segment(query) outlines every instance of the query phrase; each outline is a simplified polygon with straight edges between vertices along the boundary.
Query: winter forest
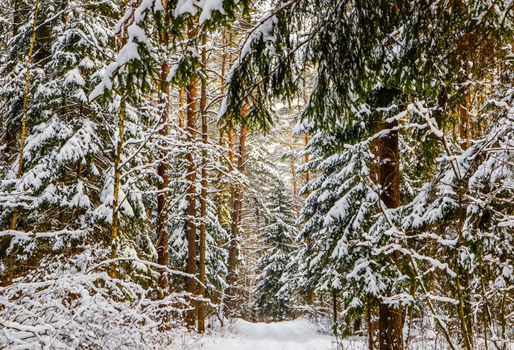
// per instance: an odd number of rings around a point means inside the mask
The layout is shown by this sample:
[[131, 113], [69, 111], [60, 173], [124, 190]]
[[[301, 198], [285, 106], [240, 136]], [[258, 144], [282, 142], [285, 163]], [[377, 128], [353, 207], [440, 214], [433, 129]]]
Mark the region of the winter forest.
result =
[[504, 0], [0, 0], [0, 349], [165, 349], [500, 350], [514, 350], [514, 2]]

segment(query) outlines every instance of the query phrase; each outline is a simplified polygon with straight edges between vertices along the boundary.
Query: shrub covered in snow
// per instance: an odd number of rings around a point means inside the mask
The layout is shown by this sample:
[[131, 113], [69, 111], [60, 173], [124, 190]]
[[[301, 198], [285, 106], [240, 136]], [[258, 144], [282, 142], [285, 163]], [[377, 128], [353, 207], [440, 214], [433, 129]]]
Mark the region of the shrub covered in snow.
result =
[[[182, 329], [181, 315], [188, 307], [188, 295], [184, 293], [161, 293], [155, 288], [144, 288], [155, 284], [156, 278], [164, 270], [159, 265], [139, 259], [127, 249], [124, 256], [116, 261], [106, 260], [109, 250], [93, 244], [78, 254], [57, 254], [51, 258], [44, 258], [38, 263], [39, 267], [23, 277], [14, 280], [12, 284], [0, 288], [0, 347], [18, 349], [160, 349], [172, 343]], [[117, 264], [117, 278], [112, 278], [107, 271], [111, 264]], [[166, 270], [172, 280], [176, 276], [174, 271]]]

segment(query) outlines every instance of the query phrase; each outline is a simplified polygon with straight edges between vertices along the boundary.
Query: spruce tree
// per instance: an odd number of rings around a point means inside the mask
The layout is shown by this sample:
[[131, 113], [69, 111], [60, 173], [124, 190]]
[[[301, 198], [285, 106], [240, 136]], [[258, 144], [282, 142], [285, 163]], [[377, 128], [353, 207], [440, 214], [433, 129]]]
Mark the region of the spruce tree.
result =
[[280, 321], [289, 317], [292, 310], [292, 296], [279, 292], [283, 283], [281, 280], [285, 269], [289, 262], [291, 253], [297, 249], [296, 243], [297, 229], [295, 225], [295, 215], [292, 195], [281, 181], [271, 188], [267, 202], [263, 225], [261, 229], [259, 240], [263, 247], [261, 251], [261, 257], [257, 263], [256, 291], [255, 308], [258, 313], [275, 321]]
[[[365, 215], [370, 232], [363, 236], [372, 251], [373, 260], [379, 262], [381, 282], [376, 297], [380, 305], [380, 324], [379, 341], [381, 349], [402, 349], [403, 308], [412, 304], [411, 287], [417, 285], [412, 265], [417, 259], [429, 262], [410, 245], [407, 233], [398, 228], [401, 223], [401, 205], [407, 202], [400, 195], [401, 151], [399, 147], [399, 134], [403, 129], [419, 127], [435, 131], [437, 123], [444, 123], [449, 119], [446, 114], [460, 105], [459, 87], [468, 75], [477, 77], [481, 69], [488, 67], [483, 58], [496, 54], [510, 39], [512, 19], [507, 15], [513, 5], [505, 3], [496, 11], [491, 5], [478, 1], [465, 4], [432, 4], [422, 1], [398, 1], [393, 3], [381, 1], [355, 2], [348, 3], [335, 0], [320, 4], [315, 1], [277, 5], [254, 29], [231, 73], [227, 95], [222, 113], [228, 120], [241, 120], [237, 112], [248, 100], [252, 101], [250, 119], [265, 127], [270, 121], [270, 105], [275, 97], [292, 98], [299, 91], [304, 66], [314, 66], [317, 77], [303, 116], [313, 132], [331, 132], [341, 138], [341, 143], [358, 144], [367, 139], [376, 139], [376, 145], [368, 144], [375, 163], [377, 206]], [[408, 107], [419, 103], [438, 111], [427, 118], [426, 106], [413, 112]], [[352, 266], [363, 267], [357, 263], [366, 256], [359, 254], [350, 257]], [[325, 216], [328, 210], [317, 205], [311, 215]], [[367, 177], [354, 185], [363, 189], [369, 182]], [[410, 121], [405, 127], [399, 122], [404, 118]], [[428, 269], [442, 267], [435, 261]], [[477, 63], [470, 68], [467, 63], [470, 59]], [[467, 349], [472, 346], [468, 340], [464, 345]], [[458, 304], [465, 304], [464, 297]], [[341, 147], [337, 152], [345, 154]]]

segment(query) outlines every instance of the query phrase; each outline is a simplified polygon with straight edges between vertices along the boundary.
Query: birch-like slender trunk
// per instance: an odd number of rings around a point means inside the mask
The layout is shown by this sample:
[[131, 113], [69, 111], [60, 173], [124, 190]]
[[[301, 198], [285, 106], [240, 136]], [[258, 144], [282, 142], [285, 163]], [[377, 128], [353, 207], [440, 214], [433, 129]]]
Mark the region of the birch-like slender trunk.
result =
[[[118, 137], [114, 162], [113, 198], [112, 209], [111, 243], [111, 259], [116, 259], [118, 254], [119, 228], [119, 193], [121, 173], [120, 167], [123, 147], [125, 129], [126, 107], [126, 96], [123, 94], [120, 102], [118, 124]], [[110, 273], [113, 278], [116, 275], [114, 262], [111, 266]]]
[[[459, 203], [460, 207], [459, 214], [459, 229], [455, 259], [458, 276], [456, 280], [456, 291], [459, 302], [458, 309], [458, 315], [460, 323], [461, 334], [465, 349], [470, 350], [474, 349], [473, 338], [473, 331], [472, 308], [470, 301], [469, 286], [470, 288], [470, 274], [462, 265], [459, 258], [460, 247], [465, 246], [465, 238], [463, 232], [466, 213], [466, 206], [461, 194], [459, 194]], [[471, 128], [470, 118], [468, 110], [469, 106], [469, 97], [466, 91], [463, 101], [459, 108], [459, 135], [462, 149], [465, 150], [469, 147]]]
[[[208, 129], [206, 105], [207, 103], [207, 80], [206, 73], [207, 55], [206, 51], [207, 39], [205, 33], [202, 37], [202, 51], [201, 55], [202, 69], [204, 76], [201, 83], [200, 112], [201, 118], [202, 140], [203, 146], [202, 150], [201, 169], [201, 185], [200, 208], [201, 224], [200, 222], [199, 262], [199, 279], [198, 294], [201, 298], [205, 297], [206, 273], [206, 243], [207, 199], [208, 174], [207, 169], [207, 152], [206, 148], [208, 141]], [[198, 332], [201, 333], [205, 332], [205, 310], [206, 304], [202, 301], [198, 301]]]
[[[30, 85], [30, 78], [33, 54], [34, 47], [36, 42], [36, 34], [40, 0], [36, 0], [33, 15], [33, 20], [31, 38], [27, 60], [27, 66], [25, 74], [25, 85], [23, 101], [23, 106], [20, 141], [19, 148], [19, 154], [17, 174], [17, 179], [20, 179], [23, 173], [23, 156], [27, 131], [27, 120], [28, 108]], [[15, 208], [13, 212], [11, 224], [11, 229], [16, 231], [19, 214], [19, 208]]]
[[[231, 185], [230, 188], [230, 201], [231, 219], [229, 245], [229, 251], [227, 271], [227, 285], [228, 285], [226, 293], [226, 310], [227, 314], [232, 314], [234, 310], [235, 304], [234, 298], [235, 298], [236, 271], [237, 257], [237, 246], [235, 241], [237, 236], [237, 222], [235, 206], [236, 191], [235, 186]], [[229, 150], [228, 154], [229, 162], [229, 167], [232, 172], [235, 167], [234, 144], [233, 130], [230, 126], [227, 131], [227, 139]]]

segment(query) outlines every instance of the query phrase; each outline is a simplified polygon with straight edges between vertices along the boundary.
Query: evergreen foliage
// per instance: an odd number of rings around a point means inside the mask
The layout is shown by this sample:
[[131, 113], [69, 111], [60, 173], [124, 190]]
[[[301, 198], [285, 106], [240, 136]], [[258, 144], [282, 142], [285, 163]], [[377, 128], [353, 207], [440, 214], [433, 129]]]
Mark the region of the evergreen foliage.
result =
[[286, 189], [283, 183], [278, 182], [277, 186], [273, 186], [266, 206], [268, 210], [264, 216], [264, 222], [260, 234], [260, 242], [263, 246], [261, 255], [262, 256], [257, 263], [256, 293], [255, 307], [257, 312], [262, 315], [266, 316], [275, 321], [283, 320], [284, 316], [290, 314], [293, 300], [291, 295], [288, 296], [283, 293], [279, 293], [281, 286], [281, 279], [285, 269], [289, 261], [291, 253], [297, 249], [297, 245], [295, 240], [297, 235], [297, 228], [294, 221], [295, 213], [291, 194]]
[[512, 341], [514, 189], [514, 9], [512, 1], [339, 0], [269, 1], [225, 0], [69, 0], [6, 0], [0, 7], [0, 321], [0, 348], [159, 348], [176, 345], [184, 324], [203, 333], [209, 325], [235, 317], [276, 322], [306, 315], [326, 325], [339, 337], [367, 334], [369, 347], [384, 350], [417, 349], [429, 343], [439, 349], [507, 349]]

